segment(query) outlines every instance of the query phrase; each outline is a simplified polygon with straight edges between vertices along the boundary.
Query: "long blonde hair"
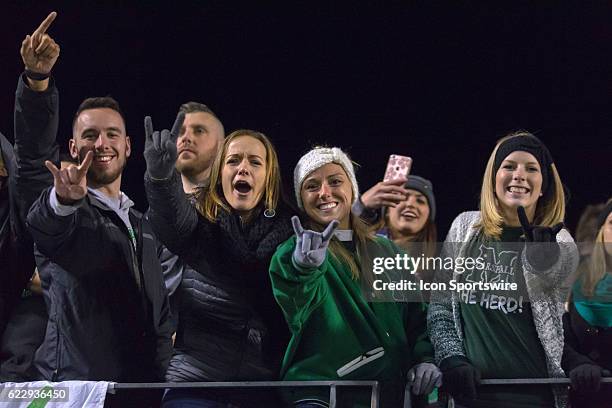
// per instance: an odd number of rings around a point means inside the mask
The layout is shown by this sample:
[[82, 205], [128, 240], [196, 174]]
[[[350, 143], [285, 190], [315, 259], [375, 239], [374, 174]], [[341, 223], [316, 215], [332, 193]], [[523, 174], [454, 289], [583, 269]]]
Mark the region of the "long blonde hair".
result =
[[607, 258], [604, 239], [604, 234], [605, 222], [597, 233], [594, 246], [591, 255], [579, 266], [579, 274], [581, 281], [581, 291], [584, 296], [589, 297], [593, 297], [595, 288], [598, 283], [604, 276], [608, 268], [606, 258]]
[[[359, 265], [368, 265], [370, 261], [367, 249], [367, 241], [374, 241], [374, 236], [369, 227], [364, 221], [350, 213], [350, 226], [353, 232], [353, 240], [355, 243], [357, 253], [355, 257], [335, 236], [331, 240], [328, 248], [329, 254], [339, 262], [348, 266], [351, 272], [351, 275], [354, 280], [358, 280], [364, 275]], [[305, 223], [309, 229], [317, 231], [322, 231], [324, 227], [315, 223], [310, 219]]]
[[[492, 238], [500, 238], [504, 219], [501, 213], [495, 191], [495, 177], [494, 164], [497, 151], [500, 145], [509, 139], [519, 136], [534, 136], [530, 133], [525, 131], [519, 131], [510, 134], [500, 139], [497, 143], [491, 154], [487, 163], [482, 183], [480, 197], [480, 203], [481, 221], [474, 227], [482, 228], [485, 235]], [[540, 198], [537, 203], [533, 223], [544, 226], [552, 226], [564, 220], [565, 214], [565, 196], [563, 186], [556, 167], [553, 162], [550, 170], [553, 192]]]
[[281, 183], [280, 170], [277, 155], [274, 147], [271, 141], [262, 133], [257, 131], [246, 129], [242, 129], [233, 132], [225, 139], [221, 148], [218, 152], [212, 165], [208, 187], [201, 189], [198, 194], [196, 208], [208, 221], [215, 222], [220, 208], [231, 213], [231, 208], [224, 197], [221, 182], [221, 175], [228, 147], [231, 142], [238, 137], [247, 136], [252, 137], [258, 140], [264, 145], [266, 153], [265, 184], [262, 198], [266, 208], [275, 210], [279, 202]]
[[[596, 235], [590, 256], [585, 259], [580, 265], [578, 271], [581, 282], [581, 291], [584, 296], [592, 297], [596, 286], [610, 268], [611, 265], [607, 265], [610, 259], [610, 255], [607, 255], [606, 246], [611, 244], [605, 242], [604, 237], [604, 230], [606, 226], [607, 218], [609, 214], [603, 214], [604, 218], [603, 222]], [[612, 202], [612, 198], [604, 205], [607, 206]]]

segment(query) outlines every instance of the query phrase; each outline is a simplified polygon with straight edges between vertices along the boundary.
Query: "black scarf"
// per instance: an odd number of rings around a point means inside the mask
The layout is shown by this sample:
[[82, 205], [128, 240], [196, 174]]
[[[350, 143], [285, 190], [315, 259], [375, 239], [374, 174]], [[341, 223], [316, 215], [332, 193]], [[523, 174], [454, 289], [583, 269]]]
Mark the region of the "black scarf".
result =
[[242, 224], [240, 218], [236, 213], [220, 212], [217, 218], [217, 222], [222, 232], [222, 244], [232, 257], [246, 263], [255, 262], [269, 262], [278, 245], [288, 239], [293, 234], [289, 211], [279, 205], [273, 218], [263, 216], [263, 208], [255, 208], [255, 214], [247, 224]]

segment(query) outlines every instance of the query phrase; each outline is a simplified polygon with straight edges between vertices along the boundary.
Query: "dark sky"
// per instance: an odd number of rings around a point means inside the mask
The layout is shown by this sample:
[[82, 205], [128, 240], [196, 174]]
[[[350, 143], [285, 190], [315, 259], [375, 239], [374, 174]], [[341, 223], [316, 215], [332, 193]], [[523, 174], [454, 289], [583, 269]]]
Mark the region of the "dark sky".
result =
[[263, 2], [236, 3], [225, 1], [183, 3], [177, 2], [91, 5], [47, 6], [31, 0], [2, 6], [0, 21], [0, 90], [0, 130], [12, 139], [12, 109], [16, 79], [23, 68], [18, 52], [21, 41], [52, 9], [60, 13], [49, 32], [63, 48], [54, 72], [61, 98], [60, 145], [66, 147], [73, 112], [83, 98], [110, 94], [120, 101], [127, 116], [134, 149], [122, 186], [142, 210], [146, 206], [142, 185], [143, 116], [151, 114], [156, 128], [171, 127], [179, 104], [190, 99], [206, 103], [221, 117], [227, 129], [252, 128], [270, 135], [278, 150], [286, 184], [291, 187], [293, 165], [313, 143], [335, 145], [346, 149], [361, 166], [357, 173], [362, 192], [382, 177], [389, 153], [413, 156], [413, 173], [433, 180], [438, 206], [440, 234], [443, 238], [452, 219], [461, 211], [476, 209], [485, 163], [497, 139], [513, 129], [526, 129], [536, 133], [548, 146], [571, 195], [567, 219], [572, 230], [585, 204], [603, 201], [612, 194], [612, 142], [612, 4], [579, 2], [554, 6], [517, 3], [470, 2], [465, 5], [415, 5], [402, 1], [377, 6], [357, 3], [311, 2], [305, 5]]

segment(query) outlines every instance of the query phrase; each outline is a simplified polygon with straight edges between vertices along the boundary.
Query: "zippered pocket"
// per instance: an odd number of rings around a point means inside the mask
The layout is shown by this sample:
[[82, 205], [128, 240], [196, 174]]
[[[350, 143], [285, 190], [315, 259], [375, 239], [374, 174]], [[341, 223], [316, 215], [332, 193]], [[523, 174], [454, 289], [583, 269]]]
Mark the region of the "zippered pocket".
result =
[[382, 357], [385, 353], [383, 347], [379, 347], [365, 353], [344, 365], [337, 370], [338, 377], [343, 377], [349, 374], [363, 366], [372, 362]]

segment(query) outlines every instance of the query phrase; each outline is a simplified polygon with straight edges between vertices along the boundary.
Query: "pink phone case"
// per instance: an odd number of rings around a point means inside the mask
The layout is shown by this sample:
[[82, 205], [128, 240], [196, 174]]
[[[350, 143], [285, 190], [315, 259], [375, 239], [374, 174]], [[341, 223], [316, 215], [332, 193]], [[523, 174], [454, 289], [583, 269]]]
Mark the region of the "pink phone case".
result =
[[397, 155], [394, 154], [390, 155], [385, 174], [383, 181], [387, 181], [394, 180], [402, 178], [406, 178], [410, 172], [412, 162], [412, 158], [405, 156]]

